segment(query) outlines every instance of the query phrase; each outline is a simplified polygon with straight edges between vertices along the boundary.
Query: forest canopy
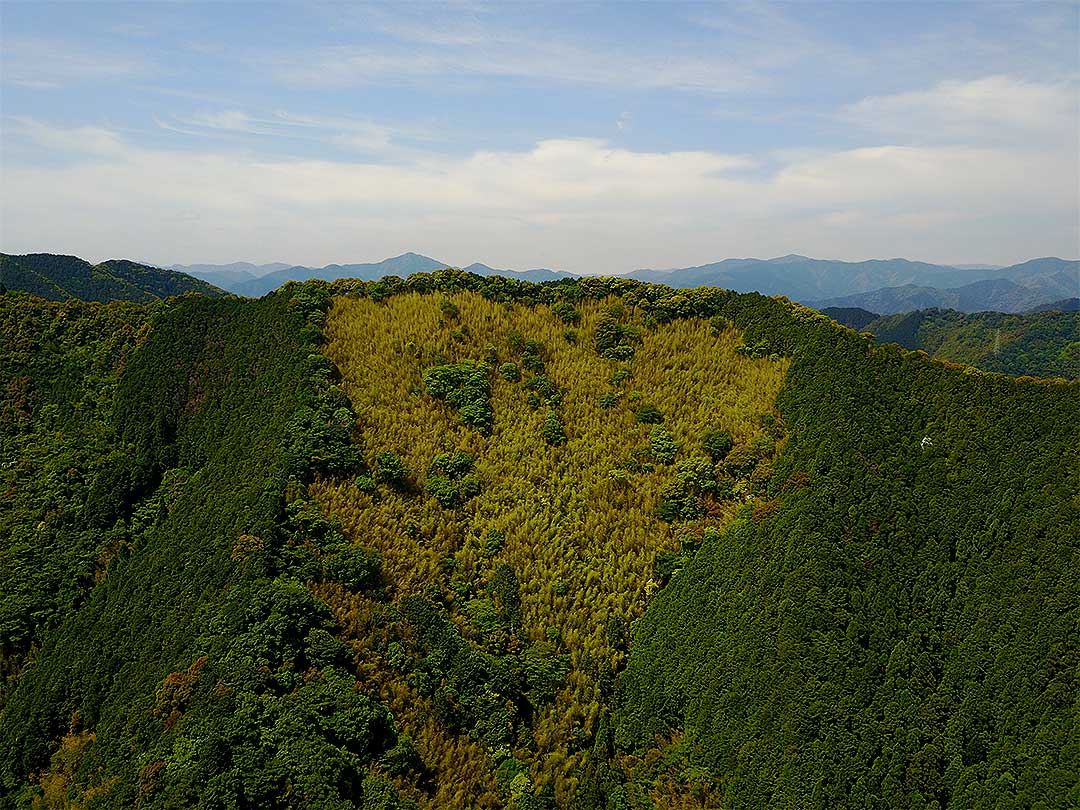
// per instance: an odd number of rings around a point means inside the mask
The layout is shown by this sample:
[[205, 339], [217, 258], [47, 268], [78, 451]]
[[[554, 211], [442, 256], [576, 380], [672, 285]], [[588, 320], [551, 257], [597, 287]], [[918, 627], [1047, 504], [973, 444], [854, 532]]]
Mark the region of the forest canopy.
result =
[[677, 291], [623, 279], [587, 278], [536, 285], [449, 270], [400, 278], [291, 285], [258, 301], [192, 296], [149, 305], [49, 303], [14, 291], [0, 296], [3, 331], [2, 597], [1, 801], [9, 805], [166, 806], [621, 808], [785, 806], [946, 807], [1067, 806], [1078, 790], [1077, 714], [1080, 383], [1008, 376], [945, 364], [865, 337], [789, 301], [708, 288]]

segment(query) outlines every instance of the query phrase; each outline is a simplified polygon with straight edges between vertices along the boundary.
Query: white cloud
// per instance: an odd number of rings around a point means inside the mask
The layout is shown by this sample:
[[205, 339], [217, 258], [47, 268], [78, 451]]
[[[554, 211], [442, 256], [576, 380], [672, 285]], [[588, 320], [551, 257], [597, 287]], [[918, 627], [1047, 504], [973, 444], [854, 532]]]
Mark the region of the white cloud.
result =
[[1033, 138], [1075, 142], [1080, 124], [1080, 98], [1075, 80], [1056, 83], [1038, 83], [1001, 75], [966, 81], [944, 81], [930, 89], [866, 98], [843, 109], [840, 114], [844, 120], [877, 132], [921, 142], [959, 141], [964, 142], [1022, 142]]
[[61, 129], [26, 121], [16, 135], [50, 149], [81, 150], [75, 161], [60, 165], [6, 165], [2, 206], [4, 251], [60, 250], [95, 258], [119, 255], [153, 257], [164, 262], [245, 260], [317, 263], [374, 259], [412, 249], [461, 265], [480, 260], [503, 267], [551, 266], [585, 272], [617, 272], [637, 267], [693, 264], [733, 255], [772, 255], [794, 252], [843, 258], [900, 255], [944, 261], [1015, 260], [1048, 254], [1077, 254], [1076, 153], [983, 146], [888, 146], [789, 156], [767, 172], [752, 157], [703, 151], [643, 152], [617, 148], [596, 139], [547, 139], [524, 151], [482, 151], [461, 158], [427, 154], [393, 165], [367, 161], [261, 160], [246, 152], [183, 152], [142, 148], [106, 131]]

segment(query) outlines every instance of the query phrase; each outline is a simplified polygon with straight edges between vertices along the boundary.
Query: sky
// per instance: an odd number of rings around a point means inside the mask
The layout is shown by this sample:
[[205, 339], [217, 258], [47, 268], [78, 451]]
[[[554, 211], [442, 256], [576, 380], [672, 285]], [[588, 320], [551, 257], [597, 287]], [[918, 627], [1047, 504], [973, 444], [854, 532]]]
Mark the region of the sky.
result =
[[1080, 248], [1080, 4], [959, 2], [519, 3], [376, 4], [215, 2], [62, 3], [0, 0], [0, 251], [70, 253], [94, 261], [122, 257], [159, 264], [247, 261], [313, 265], [374, 261], [412, 250], [461, 267], [475, 261], [513, 269], [548, 267], [589, 274], [690, 266], [730, 257], [803, 255], [852, 260], [900, 256], [933, 262], [1008, 264], [1047, 254], [1076, 259]]

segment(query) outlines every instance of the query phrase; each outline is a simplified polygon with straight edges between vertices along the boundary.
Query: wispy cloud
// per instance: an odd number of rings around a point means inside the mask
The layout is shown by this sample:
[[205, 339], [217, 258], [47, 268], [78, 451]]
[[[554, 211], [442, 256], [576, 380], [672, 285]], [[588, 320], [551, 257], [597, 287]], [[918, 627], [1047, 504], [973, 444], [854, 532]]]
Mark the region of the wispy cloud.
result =
[[560, 43], [540, 44], [529, 53], [505, 45], [473, 51], [419, 54], [395, 49], [342, 46], [318, 50], [313, 53], [274, 58], [276, 76], [288, 84], [321, 87], [341, 87], [380, 83], [407, 83], [442, 76], [450, 83], [465, 78], [488, 77], [552, 81], [563, 83], [692, 90], [717, 93], [733, 92], [760, 85], [760, 78], [733, 63], [690, 58], [650, 59], [627, 55], [605, 54]]
[[4, 83], [37, 89], [55, 88], [67, 85], [128, 77], [145, 77], [155, 71], [153, 64], [134, 56], [109, 53], [89, 48], [86, 44], [64, 40], [55, 40], [33, 37], [17, 37], [5, 36], [0, 54], [0, 77]]
[[330, 144], [348, 150], [381, 155], [383, 158], [416, 156], [416, 144], [434, 141], [433, 131], [415, 125], [396, 126], [365, 119], [336, 116], [302, 115], [278, 109], [268, 114], [258, 115], [235, 109], [205, 111], [156, 121], [159, 128], [196, 138], [226, 140], [246, 140], [246, 135], [258, 138], [296, 140]]
[[100, 158], [113, 158], [122, 155], [131, 147], [120, 134], [108, 128], [92, 126], [55, 127], [28, 116], [13, 116], [4, 127], [5, 145], [15, 139], [30, 143], [54, 155], [69, 159], [83, 159], [88, 156]]
[[391, 12], [379, 7], [363, 9], [364, 23], [378, 30], [384, 37], [362, 45], [343, 45], [262, 57], [268, 60], [277, 76], [286, 83], [305, 86], [336, 87], [392, 82], [411, 83], [437, 76], [449, 82], [480, 78], [507, 78], [585, 85], [675, 89], [714, 93], [736, 92], [762, 85], [762, 77], [726, 55], [716, 55], [694, 43], [647, 43], [639, 46], [609, 41], [601, 32], [588, 39], [570, 35], [565, 31], [523, 26], [493, 14], [447, 15], [444, 10], [404, 6]]

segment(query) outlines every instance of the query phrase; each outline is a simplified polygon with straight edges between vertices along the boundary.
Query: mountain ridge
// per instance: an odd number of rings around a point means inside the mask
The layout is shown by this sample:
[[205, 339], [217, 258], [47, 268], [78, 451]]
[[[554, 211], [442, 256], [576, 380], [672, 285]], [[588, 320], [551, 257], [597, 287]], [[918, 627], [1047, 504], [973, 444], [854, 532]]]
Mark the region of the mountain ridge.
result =
[[[910, 286], [922, 287], [922, 297], [905, 305], [909, 308], [949, 307], [972, 311], [1000, 308], [1006, 311], [1019, 311], [1074, 296], [1080, 289], [1080, 262], [1046, 256], [1007, 266], [971, 265], [944, 265], [901, 258], [848, 261], [810, 258], [796, 253], [772, 258], [732, 258], [690, 267], [661, 269], [641, 268], [615, 276], [682, 288], [717, 286], [738, 291], [784, 296], [817, 308], [832, 306], [878, 308], [885, 314], [894, 313], [904, 295], [889, 291]], [[263, 295], [285, 282], [352, 276], [365, 281], [388, 275], [406, 276], [413, 272], [426, 272], [457, 266], [412, 251], [376, 262], [331, 264], [320, 267], [293, 265], [249, 277], [252, 271], [241, 263], [220, 266], [200, 265], [196, 273], [235, 293], [255, 297]], [[526, 281], [541, 282], [584, 277], [579, 273], [543, 268], [524, 270], [500, 269], [477, 261], [461, 269], [483, 276], [497, 275]], [[998, 284], [970, 288], [960, 293], [945, 292], [992, 280]]]
[[94, 265], [78, 257], [55, 254], [0, 254], [0, 285], [7, 289], [26, 292], [53, 301], [72, 299], [103, 302], [119, 300], [144, 303], [190, 292], [197, 292], [213, 297], [223, 296], [226, 291], [208, 282], [180, 272], [151, 266], [124, 259], [110, 259]]

